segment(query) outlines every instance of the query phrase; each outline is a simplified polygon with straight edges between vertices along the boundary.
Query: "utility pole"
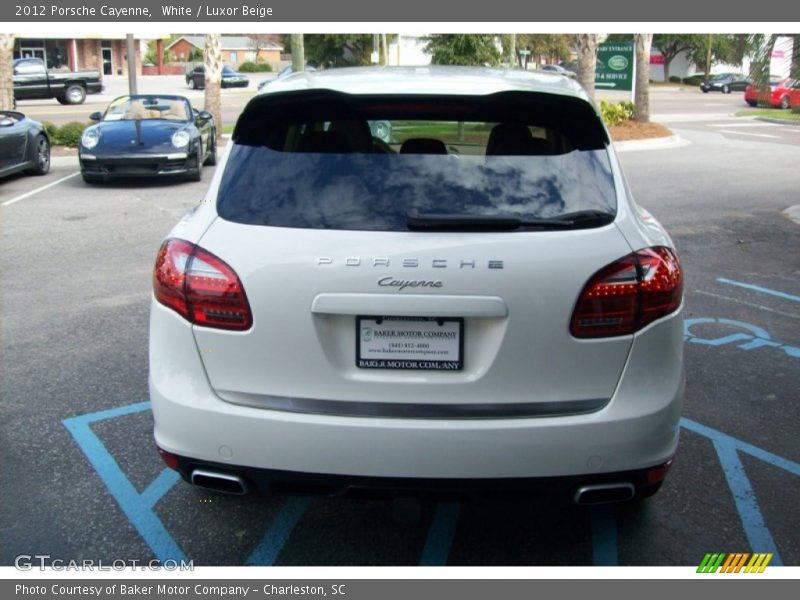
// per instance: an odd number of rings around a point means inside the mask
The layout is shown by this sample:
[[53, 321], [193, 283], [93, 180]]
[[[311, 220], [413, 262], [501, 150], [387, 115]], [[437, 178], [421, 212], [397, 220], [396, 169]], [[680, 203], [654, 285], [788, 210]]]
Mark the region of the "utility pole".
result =
[[510, 54], [509, 58], [510, 68], [515, 68], [517, 64], [516, 51], [516, 33], [512, 33], [510, 36], [510, 43], [509, 54]]
[[133, 34], [126, 34], [127, 67], [128, 69], [129, 95], [134, 95], [138, 93], [135, 53], [135, 42]]

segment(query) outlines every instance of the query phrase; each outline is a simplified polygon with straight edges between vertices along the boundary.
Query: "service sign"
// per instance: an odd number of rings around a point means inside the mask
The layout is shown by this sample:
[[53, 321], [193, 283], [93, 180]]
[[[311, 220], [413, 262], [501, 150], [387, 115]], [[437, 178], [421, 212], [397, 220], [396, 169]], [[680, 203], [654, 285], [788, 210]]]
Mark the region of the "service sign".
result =
[[413, 370], [461, 370], [463, 366], [462, 358], [463, 346], [463, 318], [378, 317], [359, 316], [356, 320], [356, 365], [360, 368], [402, 369]]
[[604, 43], [598, 45], [595, 81], [596, 88], [631, 91], [633, 87], [634, 69], [634, 42], [624, 43]]

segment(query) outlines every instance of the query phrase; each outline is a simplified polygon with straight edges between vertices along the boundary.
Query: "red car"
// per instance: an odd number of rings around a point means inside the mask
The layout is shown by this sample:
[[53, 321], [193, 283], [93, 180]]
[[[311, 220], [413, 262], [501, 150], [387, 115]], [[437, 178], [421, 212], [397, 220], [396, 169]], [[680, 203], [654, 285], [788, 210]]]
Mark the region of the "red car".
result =
[[770, 80], [769, 85], [769, 94], [764, 91], [759, 91], [757, 84], [752, 84], [747, 87], [745, 91], [745, 101], [751, 106], [755, 106], [758, 104], [766, 104], [773, 107], [785, 109], [796, 106], [800, 106], [800, 80], [787, 78], [782, 80]]

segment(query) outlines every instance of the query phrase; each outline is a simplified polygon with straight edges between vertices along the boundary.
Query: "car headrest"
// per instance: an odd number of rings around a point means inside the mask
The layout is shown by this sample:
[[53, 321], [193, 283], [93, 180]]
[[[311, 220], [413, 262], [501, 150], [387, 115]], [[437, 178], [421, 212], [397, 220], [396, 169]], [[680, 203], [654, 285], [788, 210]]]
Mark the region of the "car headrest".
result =
[[409, 138], [402, 143], [400, 150], [400, 154], [448, 154], [446, 146], [441, 140], [430, 138]]
[[124, 119], [144, 119], [148, 118], [148, 112], [141, 100], [132, 101], [129, 110], [124, 114]]
[[547, 139], [533, 137], [528, 127], [522, 124], [510, 123], [501, 123], [493, 128], [488, 140], [486, 150], [486, 156], [540, 156], [553, 154], [553, 147]]
[[346, 138], [342, 133], [329, 131], [313, 131], [301, 138], [297, 147], [297, 152], [316, 153], [351, 153], [351, 148]]

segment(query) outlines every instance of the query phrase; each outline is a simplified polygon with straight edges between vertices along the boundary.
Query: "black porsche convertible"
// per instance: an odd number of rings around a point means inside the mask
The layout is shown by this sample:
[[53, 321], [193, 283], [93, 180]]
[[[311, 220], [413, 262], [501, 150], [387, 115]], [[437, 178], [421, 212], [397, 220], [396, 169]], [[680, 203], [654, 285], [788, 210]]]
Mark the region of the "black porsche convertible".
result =
[[185, 97], [169, 95], [131, 95], [117, 98], [111, 102], [104, 113], [95, 112], [89, 118], [98, 123], [84, 130], [79, 148], [79, 158], [82, 177], [86, 183], [98, 183], [114, 177], [153, 177], [182, 175], [196, 181], [201, 181], [203, 165], [215, 165], [217, 160], [216, 127], [211, 113], [194, 109]]
[[14, 111], [0, 111], [0, 178], [19, 172], [24, 171], [39, 175], [45, 175], [50, 170], [50, 142], [47, 132], [42, 124], [27, 117], [22, 113]]

